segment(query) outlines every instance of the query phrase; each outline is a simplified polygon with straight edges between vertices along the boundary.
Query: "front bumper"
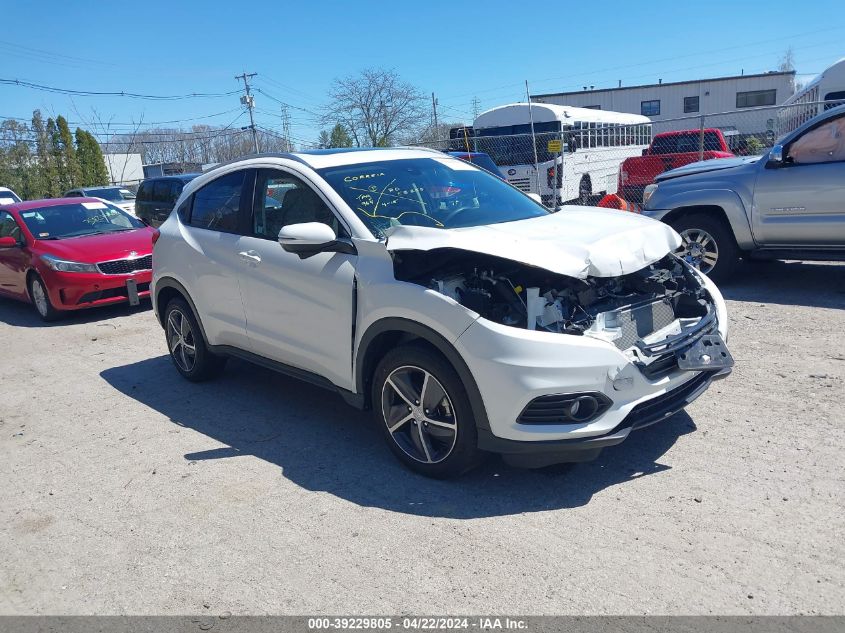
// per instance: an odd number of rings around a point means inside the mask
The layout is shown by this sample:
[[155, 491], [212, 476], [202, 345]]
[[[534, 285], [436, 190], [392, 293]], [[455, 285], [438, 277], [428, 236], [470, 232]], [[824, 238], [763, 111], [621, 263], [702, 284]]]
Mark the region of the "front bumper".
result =
[[58, 310], [75, 310], [121, 303], [129, 301], [129, 290], [126, 282], [133, 279], [136, 283], [138, 298], [148, 298], [152, 271], [139, 271], [131, 274], [115, 275], [106, 275], [98, 273], [68, 273], [60, 272], [44, 267], [39, 273], [44, 281], [52, 304]]
[[727, 377], [733, 371], [729, 368], [716, 372], [702, 372], [679, 387], [635, 406], [623, 420], [609, 432], [598, 436], [576, 439], [550, 440], [531, 442], [508, 440], [496, 437], [492, 433], [479, 431], [478, 446], [483, 450], [501, 454], [510, 465], [529, 467], [540, 467], [556, 463], [589, 461], [595, 459], [603, 449], [623, 442], [632, 431], [650, 426], [668, 418], [680, 411], [700, 396], [713, 382]]
[[[661, 420], [681, 409], [706, 390], [710, 383], [729, 374], [731, 369], [716, 368], [712, 371], [700, 371], [700, 366], [684, 371], [675, 363], [657, 371], [645, 370], [637, 353], [619, 350], [612, 344], [589, 337], [525, 330], [478, 319], [454, 342], [475, 379], [484, 405], [489, 425], [478, 429], [479, 448], [512, 456], [555, 454], [564, 458], [548, 462], [577, 461], [594, 458], [602, 448], [622, 442], [633, 429]], [[580, 423], [558, 423], [528, 424], [518, 422], [521, 413], [533, 400], [546, 396], [596, 392], [604, 394], [612, 403], [599, 417]], [[709, 291], [715, 307], [715, 317], [711, 322], [717, 329], [711, 332], [727, 339], [727, 315], [721, 294], [708, 278], [699, 274], [702, 283]], [[679, 341], [669, 348], [669, 355], [687, 348]]]

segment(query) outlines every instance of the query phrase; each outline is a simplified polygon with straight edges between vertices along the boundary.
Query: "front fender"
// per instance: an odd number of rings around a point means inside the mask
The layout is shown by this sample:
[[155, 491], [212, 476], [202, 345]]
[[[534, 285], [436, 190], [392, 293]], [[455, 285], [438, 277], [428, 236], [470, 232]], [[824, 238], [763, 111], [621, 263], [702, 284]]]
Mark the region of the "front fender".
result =
[[730, 189], [697, 189], [674, 192], [667, 192], [658, 199], [648, 201], [656, 209], [645, 209], [643, 214], [669, 223], [685, 209], [700, 207], [717, 207], [722, 209], [735, 237], [739, 249], [749, 250], [756, 246], [754, 241], [747, 210], [740, 196], [734, 191]]

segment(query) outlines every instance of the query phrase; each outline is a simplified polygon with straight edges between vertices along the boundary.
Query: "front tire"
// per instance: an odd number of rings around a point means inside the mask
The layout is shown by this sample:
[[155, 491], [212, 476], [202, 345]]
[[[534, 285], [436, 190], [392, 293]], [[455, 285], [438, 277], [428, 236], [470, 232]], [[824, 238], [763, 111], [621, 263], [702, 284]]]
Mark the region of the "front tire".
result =
[[53, 307], [45, 284], [40, 276], [32, 274], [29, 281], [29, 295], [34, 306], [41, 319], [46, 322], [51, 322], [60, 319], [64, 314], [64, 312]]
[[221, 373], [226, 361], [226, 357], [218, 356], [211, 353], [206, 345], [198, 323], [189, 305], [182, 298], [175, 298], [168, 303], [165, 312], [165, 329], [167, 344], [171, 359], [178, 372], [187, 379], [194, 382], [199, 382], [211, 379]]
[[421, 346], [411, 344], [398, 347], [387, 353], [376, 368], [372, 388], [372, 401], [376, 420], [392, 452], [409, 468], [428, 477], [439, 478], [455, 477], [469, 470], [478, 463], [480, 455], [477, 446], [477, 432], [471, 405], [464, 386], [453, 367], [443, 358], [431, 350]]
[[738, 265], [740, 252], [730, 230], [721, 219], [704, 214], [697, 213], [683, 216], [670, 224], [681, 236], [684, 241], [677, 254], [716, 282], [722, 282], [730, 278]]

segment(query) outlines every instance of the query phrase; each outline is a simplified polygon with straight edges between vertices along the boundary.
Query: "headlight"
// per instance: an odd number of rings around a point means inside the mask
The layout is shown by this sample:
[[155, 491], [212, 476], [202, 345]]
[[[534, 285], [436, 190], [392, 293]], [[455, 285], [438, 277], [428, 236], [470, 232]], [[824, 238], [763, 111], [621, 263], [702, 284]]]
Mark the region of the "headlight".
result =
[[656, 191], [659, 185], [656, 184], [650, 184], [645, 187], [643, 194], [643, 199], [642, 203], [644, 207], [648, 204], [649, 200]]
[[41, 261], [53, 270], [60, 272], [81, 273], [99, 273], [99, 270], [95, 264], [78, 262], [59, 259], [50, 255], [41, 255]]

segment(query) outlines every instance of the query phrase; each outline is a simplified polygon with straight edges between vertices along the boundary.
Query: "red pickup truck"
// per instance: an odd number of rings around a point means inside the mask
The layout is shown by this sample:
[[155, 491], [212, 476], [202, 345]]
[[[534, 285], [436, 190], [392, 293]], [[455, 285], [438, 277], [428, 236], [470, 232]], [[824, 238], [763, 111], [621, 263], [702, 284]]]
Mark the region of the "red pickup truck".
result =
[[[645, 186], [654, 182], [655, 177], [664, 172], [700, 160], [702, 129], [667, 132], [655, 135], [649, 147], [643, 151], [643, 155], [626, 159], [620, 167], [618, 183], [618, 195], [629, 201], [641, 203]], [[721, 130], [707, 127], [703, 132], [703, 160], [734, 156]]]

